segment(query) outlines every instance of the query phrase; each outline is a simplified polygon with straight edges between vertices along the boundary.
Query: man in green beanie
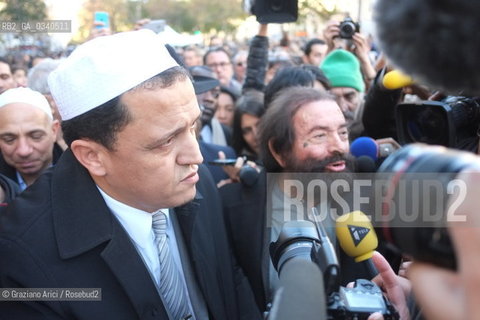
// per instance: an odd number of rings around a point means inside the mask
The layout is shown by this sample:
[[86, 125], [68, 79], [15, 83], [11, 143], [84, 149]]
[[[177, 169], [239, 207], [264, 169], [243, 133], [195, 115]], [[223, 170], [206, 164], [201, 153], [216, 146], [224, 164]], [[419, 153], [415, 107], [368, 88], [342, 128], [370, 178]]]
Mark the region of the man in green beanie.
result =
[[361, 71], [360, 64], [356, 56], [348, 51], [341, 49], [333, 50], [326, 56], [321, 65], [320, 68], [325, 74], [331, 84], [331, 91], [336, 97], [336, 99], [349, 125], [354, 120], [356, 111], [362, 103], [365, 86]]

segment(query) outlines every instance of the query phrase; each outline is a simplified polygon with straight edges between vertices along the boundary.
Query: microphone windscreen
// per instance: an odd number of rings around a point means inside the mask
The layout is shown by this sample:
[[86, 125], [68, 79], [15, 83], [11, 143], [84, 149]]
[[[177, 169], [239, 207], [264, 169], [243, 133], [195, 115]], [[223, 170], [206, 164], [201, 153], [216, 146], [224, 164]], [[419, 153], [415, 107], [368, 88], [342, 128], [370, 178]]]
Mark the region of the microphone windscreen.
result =
[[290, 320], [295, 319], [310, 320], [327, 319], [327, 314], [326, 299], [324, 291], [324, 286], [322, 274], [318, 266], [314, 263], [310, 261], [302, 259], [292, 259], [286, 262], [280, 274], [280, 286], [275, 295], [270, 314], [268, 320]]
[[355, 159], [355, 172], [360, 173], [373, 173], [377, 171], [377, 167], [375, 161], [371, 158], [367, 156], [360, 156]]
[[357, 158], [361, 156], [367, 156], [371, 158], [372, 160], [376, 161], [378, 157], [378, 146], [374, 139], [373, 139], [369, 137], [359, 137], [352, 142], [350, 146], [350, 152], [353, 156]]
[[384, 87], [391, 90], [399, 89], [409, 85], [413, 84], [413, 80], [410, 76], [406, 75], [401, 72], [397, 70], [393, 70], [385, 74], [382, 81]]
[[254, 168], [248, 165], [245, 165], [240, 169], [239, 174], [239, 178], [242, 184], [243, 184], [248, 187], [250, 187], [254, 186], [257, 181], [259, 176], [259, 172]]
[[378, 247], [378, 239], [369, 218], [361, 211], [354, 211], [336, 218], [336, 234], [340, 245], [346, 254], [354, 258], [356, 262], [360, 262], [370, 258], [373, 256], [373, 251]]

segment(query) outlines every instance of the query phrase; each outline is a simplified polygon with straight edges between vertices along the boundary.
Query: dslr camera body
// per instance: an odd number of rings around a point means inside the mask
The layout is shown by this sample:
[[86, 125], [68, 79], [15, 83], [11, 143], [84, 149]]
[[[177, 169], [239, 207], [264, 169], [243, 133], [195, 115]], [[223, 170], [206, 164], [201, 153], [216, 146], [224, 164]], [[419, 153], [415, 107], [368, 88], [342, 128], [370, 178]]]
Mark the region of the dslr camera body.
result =
[[352, 39], [352, 38], [355, 33], [360, 31], [360, 27], [358, 23], [354, 22], [350, 17], [346, 17], [339, 25], [340, 31], [339, 36], [340, 34], [340, 38], [347, 39]]
[[316, 227], [311, 221], [288, 221], [283, 226], [277, 241], [270, 244], [270, 252], [272, 263], [275, 269], [280, 274], [285, 263], [291, 259], [303, 259], [314, 262], [322, 271], [327, 299], [327, 315], [329, 320], [340, 319], [351, 319], [366, 320], [374, 312], [381, 312], [385, 320], [394, 320], [399, 319], [399, 315], [391, 303], [384, 297], [380, 288], [374, 283], [368, 280], [362, 279], [356, 280], [354, 288], [347, 288], [339, 285], [340, 270], [335, 251], [323, 227], [319, 222]]
[[328, 319], [352, 319], [367, 320], [370, 315], [374, 312], [379, 312], [383, 314], [384, 319], [399, 319], [395, 316], [396, 312], [395, 310], [388, 300], [385, 299], [381, 290], [376, 284], [371, 281], [363, 279], [356, 280], [353, 288], [340, 287], [338, 292], [334, 292], [327, 297], [328, 301]]

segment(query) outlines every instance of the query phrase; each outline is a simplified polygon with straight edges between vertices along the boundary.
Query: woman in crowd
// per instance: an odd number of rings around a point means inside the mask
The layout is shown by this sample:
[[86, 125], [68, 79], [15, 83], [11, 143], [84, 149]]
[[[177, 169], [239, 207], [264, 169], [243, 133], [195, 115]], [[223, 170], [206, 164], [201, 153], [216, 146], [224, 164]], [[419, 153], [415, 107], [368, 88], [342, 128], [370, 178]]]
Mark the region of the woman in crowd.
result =
[[233, 148], [239, 156], [245, 156], [248, 160], [257, 162], [258, 160], [257, 126], [258, 122], [265, 111], [263, 103], [263, 93], [256, 90], [248, 90], [238, 99], [233, 120], [232, 145]]

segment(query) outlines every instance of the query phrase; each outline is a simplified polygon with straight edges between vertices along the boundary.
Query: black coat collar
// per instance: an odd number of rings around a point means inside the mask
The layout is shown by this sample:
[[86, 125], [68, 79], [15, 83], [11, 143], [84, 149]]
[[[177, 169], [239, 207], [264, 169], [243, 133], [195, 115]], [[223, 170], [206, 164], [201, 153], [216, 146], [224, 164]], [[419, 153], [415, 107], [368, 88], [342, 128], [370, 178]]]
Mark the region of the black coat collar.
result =
[[161, 298], [147, 269], [126, 232], [107, 207], [93, 180], [86, 169], [77, 161], [70, 150], [66, 150], [53, 171], [52, 184], [52, 205], [54, 229], [60, 257], [64, 259], [73, 258], [89, 251], [105, 243], [101, 256], [125, 290], [136, 310], [140, 318], [146, 317], [152, 306], [157, 306], [158, 313], [163, 315], [163, 319], [167, 319]]
[[[144, 313], [146, 303], [152, 305], [161, 305], [161, 299], [148, 272], [128, 235], [109, 210], [89, 173], [76, 159], [70, 150], [66, 150], [53, 171], [52, 184], [52, 199], [53, 221], [59, 253], [62, 259], [68, 259], [82, 254], [105, 243], [105, 247], [100, 254], [125, 289], [140, 316]], [[212, 233], [219, 227], [223, 228], [223, 222], [214, 216], [202, 195], [202, 188], [207, 194], [210, 186], [205, 186], [205, 178], [200, 171], [200, 181], [197, 185], [197, 193], [194, 200], [181, 207], [175, 208], [175, 213], [177, 217], [184, 241], [193, 265], [194, 273], [212, 315], [218, 319], [225, 318], [225, 306], [217, 303], [225, 299], [219, 289], [223, 285], [214, 280], [226, 275], [218, 275], [219, 267], [227, 257], [217, 257], [218, 252], [230, 252], [223, 250], [217, 251], [217, 246], [225, 246], [227, 243], [217, 243]], [[202, 168], [202, 172], [208, 169]]]
[[52, 185], [52, 206], [55, 232], [60, 255], [62, 258], [67, 259], [83, 253], [104, 242], [111, 239], [113, 234], [113, 216], [105, 203], [94, 182], [86, 169], [77, 161], [72, 152], [68, 149], [64, 153], [53, 172]]

